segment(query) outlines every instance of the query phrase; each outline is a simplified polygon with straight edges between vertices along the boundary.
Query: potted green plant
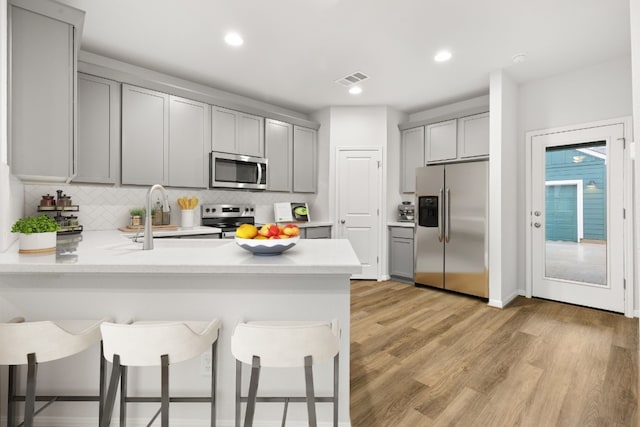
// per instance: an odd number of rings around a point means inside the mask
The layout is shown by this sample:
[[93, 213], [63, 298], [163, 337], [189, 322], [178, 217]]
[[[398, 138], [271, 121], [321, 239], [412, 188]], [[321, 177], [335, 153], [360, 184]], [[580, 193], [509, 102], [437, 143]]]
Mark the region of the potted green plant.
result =
[[47, 215], [41, 214], [42, 215], [24, 217], [20, 219], [12, 226], [11, 231], [15, 233], [19, 233], [19, 253], [39, 253], [56, 251], [56, 242], [57, 232], [60, 228], [56, 221]]
[[141, 218], [144, 217], [145, 213], [145, 209], [141, 208], [133, 208], [129, 211], [131, 218], [131, 226], [137, 226], [141, 225]]

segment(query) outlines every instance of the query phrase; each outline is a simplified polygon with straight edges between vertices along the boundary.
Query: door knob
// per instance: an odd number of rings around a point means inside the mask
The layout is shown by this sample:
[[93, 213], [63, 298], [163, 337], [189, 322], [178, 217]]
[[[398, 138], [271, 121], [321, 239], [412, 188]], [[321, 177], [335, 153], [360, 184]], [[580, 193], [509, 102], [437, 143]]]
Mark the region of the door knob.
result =
[[534, 222], [534, 226], [537, 228], [540, 228], [541, 227], [541, 223], [537, 222], [535, 224]]
[[536, 211], [535, 210], [534, 215], [537, 217], [541, 216], [541, 212], [540, 211]]
[[343, 218], [340, 222], [341, 224], [345, 224], [345, 220]]

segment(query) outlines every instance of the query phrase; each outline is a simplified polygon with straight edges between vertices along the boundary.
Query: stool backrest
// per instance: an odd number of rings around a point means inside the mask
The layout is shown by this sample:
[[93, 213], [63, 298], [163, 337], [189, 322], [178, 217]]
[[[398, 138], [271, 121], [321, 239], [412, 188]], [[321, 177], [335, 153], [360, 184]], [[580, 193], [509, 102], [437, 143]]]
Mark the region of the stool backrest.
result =
[[[209, 323], [205, 322], [138, 322], [131, 324], [102, 323], [101, 327], [103, 339], [104, 357], [112, 363], [114, 354], [119, 354], [121, 365], [132, 366], [158, 366], [161, 362], [160, 357], [165, 354], [169, 356], [169, 363], [178, 363], [200, 355], [208, 350], [217, 338], [221, 323], [218, 319]], [[206, 325], [203, 331], [194, 326]]]
[[247, 364], [251, 364], [253, 356], [259, 356], [261, 366], [270, 367], [299, 367], [304, 366], [304, 358], [311, 355], [313, 364], [321, 363], [334, 357], [339, 352], [339, 334], [338, 321], [328, 322], [250, 322], [238, 324], [231, 339], [231, 349], [235, 358]]
[[95, 343], [99, 342], [101, 337], [99, 325], [102, 321], [90, 320], [67, 320], [58, 322], [47, 321], [0, 323], [0, 365], [18, 365], [27, 364], [27, 354], [36, 353], [36, 362], [40, 363], [67, 357], [85, 350]]

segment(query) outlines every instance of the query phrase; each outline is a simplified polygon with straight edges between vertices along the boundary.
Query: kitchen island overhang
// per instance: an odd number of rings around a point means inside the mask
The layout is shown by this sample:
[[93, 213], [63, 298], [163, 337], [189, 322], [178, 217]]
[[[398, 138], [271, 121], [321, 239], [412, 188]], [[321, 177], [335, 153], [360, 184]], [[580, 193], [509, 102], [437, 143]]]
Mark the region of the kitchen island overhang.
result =
[[[38, 261], [21, 257], [8, 251], [0, 255], [0, 311], [4, 320], [19, 315], [31, 320], [63, 318], [98, 318], [106, 316], [121, 322], [129, 320], [208, 320], [219, 317], [223, 323], [219, 344], [218, 387], [218, 425], [233, 425], [235, 362], [230, 352], [230, 337], [236, 323], [242, 320], [339, 320], [341, 331], [339, 420], [341, 426], [349, 426], [349, 354], [350, 276], [361, 271], [360, 263], [347, 240], [303, 240], [283, 255], [268, 257], [254, 256], [240, 248], [232, 241], [213, 240], [195, 241], [190, 249], [188, 238], [163, 243], [149, 252], [135, 249], [119, 235], [108, 232], [87, 232], [84, 241], [78, 245], [76, 264], [56, 263], [55, 257]], [[44, 389], [63, 388], [91, 392], [97, 385], [97, 348], [75, 358], [59, 362], [51, 373], [43, 366], [41, 384]], [[208, 378], [205, 374], [205, 357], [174, 366], [170, 384], [174, 394], [192, 395], [207, 390]], [[304, 375], [301, 370], [264, 370], [260, 390], [265, 393], [304, 393]], [[98, 414], [90, 406], [61, 403], [46, 410], [40, 417], [50, 425], [80, 425]], [[176, 405], [171, 406], [171, 415], [174, 425], [199, 426], [209, 416], [206, 405]], [[159, 390], [159, 374], [151, 369], [132, 374], [129, 388], [134, 393], [150, 395]], [[265, 425], [280, 425], [282, 405], [264, 404], [257, 407], [256, 420]], [[318, 366], [315, 381], [318, 395], [329, 394], [332, 386], [331, 364]], [[129, 409], [132, 425], [147, 420], [156, 409], [153, 405], [133, 405]], [[287, 418], [292, 425], [306, 425], [306, 406], [290, 405]], [[331, 404], [317, 404], [320, 423], [331, 421]], [[6, 376], [2, 377], [2, 395], [6, 394]], [[68, 376], [75, 370], [83, 375]], [[248, 380], [248, 367], [243, 379]]]

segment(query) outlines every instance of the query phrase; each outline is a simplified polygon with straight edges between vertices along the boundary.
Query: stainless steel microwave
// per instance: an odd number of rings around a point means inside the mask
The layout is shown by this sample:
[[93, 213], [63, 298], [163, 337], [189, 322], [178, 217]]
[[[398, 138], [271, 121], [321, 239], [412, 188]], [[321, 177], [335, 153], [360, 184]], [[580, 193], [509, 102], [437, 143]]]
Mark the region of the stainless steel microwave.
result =
[[258, 190], [265, 190], [267, 185], [267, 159], [258, 157], [218, 152], [210, 152], [210, 187], [232, 188]]

